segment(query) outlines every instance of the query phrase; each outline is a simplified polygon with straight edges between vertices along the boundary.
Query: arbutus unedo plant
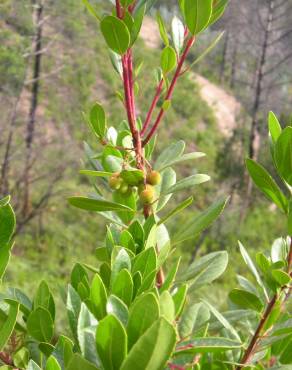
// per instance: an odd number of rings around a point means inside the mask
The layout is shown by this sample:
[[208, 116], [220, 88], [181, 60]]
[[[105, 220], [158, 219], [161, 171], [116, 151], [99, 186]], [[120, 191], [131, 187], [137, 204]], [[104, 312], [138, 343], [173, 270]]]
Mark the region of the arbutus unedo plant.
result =
[[[213, 252], [197, 259], [184, 270], [180, 269], [180, 259], [169, 267], [169, 258], [175, 246], [195, 237], [207, 228], [220, 216], [227, 202], [227, 198], [217, 200], [205, 210], [191, 217], [183, 224], [178, 225], [174, 235], [168, 235], [167, 222], [192, 204], [193, 198], [189, 197], [166, 213], [162, 210], [173, 195], [180, 191], [190, 189], [209, 180], [208, 175], [198, 174], [181, 179], [176, 178], [175, 165], [201, 158], [203, 153], [185, 153], [185, 144], [182, 140], [166, 146], [153, 163], [151, 158], [159, 128], [171, 102], [176, 83], [191, 67], [184, 63], [199, 34], [221, 17], [227, 4], [225, 0], [180, 0], [181, 21], [177, 16], [172, 22], [170, 40], [167, 26], [159, 14], [157, 18], [160, 33], [164, 46], [161, 55], [156, 91], [148, 112], [137, 116], [135, 97], [137, 67], [134, 62], [133, 46], [139, 34], [144, 16], [153, 4], [152, 0], [117, 0], [106, 14], [101, 17], [87, 0], [82, 0], [89, 11], [95, 16], [110, 52], [114, 68], [120, 75], [123, 90], [122, 101], [126, 112], [118, 128], [108, 127], [107, 113], [101, 104], [95, 103], [85, 118], [97, 138], [97, 149], [85, 146], [88, 162], [92, 168], [81, 170], [81, 174], [98, 179], [91, 197], [77, 196], [69, 198], [70, 204], [80, 209], [101, 215], [108, 220], [104, 244], [95, 250], [98, 263], [86, 264], [80, 262], [73, 267], [65, 299], [70, 335], [60, 335], [54, 330], [56, 311], [53, 296], [46, 282], [42, 280], [32, 300], [19, 289], [11, 289], [1, 297], [0, 314], [0, 358], [2, 369], [55, 370], [158, 370], [162, 369], [195, 370], [279, 369], [290, 370], [292, 361], [292, 321], [288, 308], [291, 286], [292, 249], [291, 245], [292, 223], [292, 126], [282, 129], [273, 112], [269, 116], [269, 127], [272, 158], [281, 187], [260, 164], [248, 159], [247, 169], [254, 183], [287, 217], [287, 234], [275, 240], [269, 253], [258, 253], [254, 262], [243, 245], [239, 244], [240, 252], [253, 277], [253, 281], [238, 275], [239, 287], [231, 291], [226, 304], [228, 310], [221, 313], [206, 299], [195, 302], [189, 296], [201, 286], [209, 285], [226, 270], [229, 255], [224, 251]], [[15, 218], [9, 198], [0, 199], [0, 278], [2, 278], [11, 255]], [[156, 118], [154, 114], [159, 100], [163, 102]]]

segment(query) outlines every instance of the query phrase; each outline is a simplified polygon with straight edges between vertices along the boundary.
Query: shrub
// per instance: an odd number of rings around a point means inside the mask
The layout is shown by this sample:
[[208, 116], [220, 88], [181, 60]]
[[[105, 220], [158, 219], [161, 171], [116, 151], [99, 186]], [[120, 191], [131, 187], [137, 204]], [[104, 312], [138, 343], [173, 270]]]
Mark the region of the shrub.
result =
[[[95, 103], [85, 118], [96, 137], [101, 149], [97, 154], [87, 146], [87, 156], [92, 168], [80, 171], [85, 175], [99, 179], [90, 197], [76, 196], [69, 199], [70, 204], [80, 209], [104, 216], [108, 221], [104, 244], [96, 249], [97, 262], [90, 265], [80, 262], [74, 266], [64, 298], [71, 336], [55, 334], [54, 325], [56, 313], [54, 299], [46, 282], [42, 280], [32, 300], [18, 289], [10, 289], [2, 300], [0, 316], [0, 358], [4, 369], [89, 370], [228, 369], [257, 368], [291, 369], [286, 364], [292, 363], [292, 322], [286, 305], [291, 291], [292, 239], [286, 236], [275, 241], [269, 254], [259, 253], [254, 264], [243, 245], [239, 243], [239, 249], [246, 264], [254, 277], [254, 281], [238, 276], [239, 287], [231, 291], [228, 298], [228, 310], [222, 314], [208, 301], [193, 302], [191, 296], [199, 287], [208, 286], [212, 291], [212, 282], [224, 272], [228, 263], [228, 254], [224, 251], [214, 252], [196, 260], [182, 272], [179, 268], [180, 260], [168, 268], [168, 262], [174, 247], [196, 236], [211, 225], [225, 208], [228, 198], [216, 200], [209, 208], [177, 225], [175, 235], [168, 235], [167, 222], [192, 204], [194, 198], [188, 197], [168, 213], [163, 212], [164, 207], [172, 196], [181, 191], [195, 187], [209, 180], [206, 174], [197, 174], [177, 180], [174, 168], [184, 161], [192, 161], [202, 157], [203, 153], [184, 153], [185, 145], [182, 140], [166, 146], [154, 163], [151, 159], [159, 126], [171, 103], [174, 88], [180, 76], [189, 70], [183, 63], [199, 34], [223, 15], [226, 0], [179, 1], [183, 22], [175, 17], [172, 23], [172, 41], [169, 40], [167, 28], [161, 17], [157, 17], [161, 36], [165, 45], [162, 51], [156, 92], [144, 122], [136, 116], [135, 95], [137, 88], [135, 78], [140, 66], [134, 68], [132, 47], [139, 33], [144, 16], [153, 1], [117, 0], [111, 12], [101, 18], [92, 6], [84, 0], [89, 10], [98, 20], [115, 68], [121, 77], [124, 93], [120, 95], [128, 119], [122, 121], [117, 129], [108, 126], [106, 113], [101, 104]], [[245, 163], [254, 183], [287, 217], [287, 236], [292, 234], [291, 188], [292, 184], [292, 126], [282, 130], [276, 117], [271, 113], [269, 117], [269, 126], [272, 158], [281, 183], [281, 188], [261, 165], [250, 159]], [[0, 277], [2, 277], [10, 257], [15, 220], [9, 197], [0, 200]], [[159, 99], [161, 105], [156, 120], [151, 124]]]

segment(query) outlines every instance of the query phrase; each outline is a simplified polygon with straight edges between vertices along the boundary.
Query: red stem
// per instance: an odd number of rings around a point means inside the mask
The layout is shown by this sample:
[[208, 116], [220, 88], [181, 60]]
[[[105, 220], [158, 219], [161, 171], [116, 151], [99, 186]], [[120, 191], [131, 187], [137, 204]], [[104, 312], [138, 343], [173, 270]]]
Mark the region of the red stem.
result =
[[157, 104], [160, 97], [164, 81], [164, 79], [161, 79], [158, 86], [157, 85], [156, 93], [152, 102], [146, 118], [141, 131], [141, 135], [142, 137], [145, 133], [149, 125], [155, 108]]
[[[173, 92], [185, 60], [193, 44], [194, 44], [195, 38], [193, 35], [188, 41], [186, 45], [185, 49], [180, 59], [176, 70], [171, 83], [167, 92], [165, 99], [165, 101], [169, 100], [172, 98]], [[165, 113], [165, 111], [162, 107], [155, 122], [149, 133], [143, 142], [143, 146], [145, 146], [151, 139], [158, 127]]]
[[122, 9], [121, 5], [120, 0], [116, 0], [116, 9], [117, 17], [121, 19], [122, 17]]

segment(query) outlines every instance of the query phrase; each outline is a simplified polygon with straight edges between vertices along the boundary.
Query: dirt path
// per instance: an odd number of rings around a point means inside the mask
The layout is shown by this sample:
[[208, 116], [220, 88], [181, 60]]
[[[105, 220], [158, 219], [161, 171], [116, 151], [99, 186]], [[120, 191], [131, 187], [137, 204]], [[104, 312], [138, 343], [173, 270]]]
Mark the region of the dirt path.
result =
[[[240, 112], [241, 106], [234, 96], [230, 94], [219, 86], [212, 83], [207, 79], [202, 76], [192, 73], [192, 76], [201, 88], [201, 96], [213, 110], [217, 121], [218, 127], [223, 135], [226, 137], [232, 136], [232, 132], [236, 127], [237, 123], [236, 121], [237, 117]], [[161, 44], [158, 28], [154, 20], [150, 17], [146, 17], [141, 32], [141, 36], [147, 46], [151, 48], [158, 48]]]

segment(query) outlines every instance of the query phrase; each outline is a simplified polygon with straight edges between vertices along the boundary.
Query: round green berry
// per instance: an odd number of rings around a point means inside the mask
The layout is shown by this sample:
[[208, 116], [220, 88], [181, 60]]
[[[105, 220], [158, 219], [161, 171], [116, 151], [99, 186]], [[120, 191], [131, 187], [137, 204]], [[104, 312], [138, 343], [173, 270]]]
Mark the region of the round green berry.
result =
[[154, 200], [155, 192], [154, 193], [154, 189], [151, 185], [147, 185], [143, 188], [145, 189], [140, 192], [140, 200], [143, 205], [147, 205], [151, 204]]
[[146, 180], [148, 184], [153, 185], [153, 186], [157, 185], [161, 183], [161, 176], [159, 172], [157, 171], [150, 171], [152, 172], [148, 173]]

